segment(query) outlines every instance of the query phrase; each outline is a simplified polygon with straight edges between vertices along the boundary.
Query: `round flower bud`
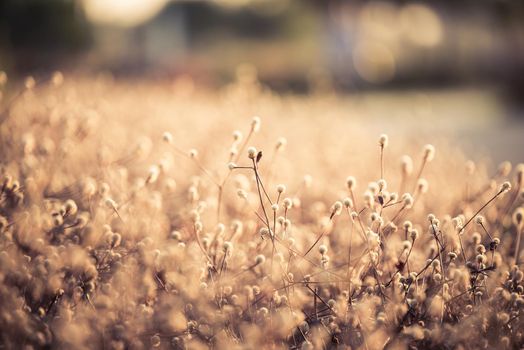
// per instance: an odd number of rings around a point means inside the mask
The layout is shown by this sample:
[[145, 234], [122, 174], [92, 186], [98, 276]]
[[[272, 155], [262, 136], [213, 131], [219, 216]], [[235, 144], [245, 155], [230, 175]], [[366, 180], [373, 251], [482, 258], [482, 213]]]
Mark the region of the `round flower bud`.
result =
[[381, 134], [379, 138], [379, 144], [381, 148], [386, 148], [388, 144], [388, 136], [385, 134]]
[[112, 209], [115, 209], [116, 207], [116, 202], [110, 198], [106, 198], [105, 202], [106, 206]]
[[418, 191], [421, 193], [426, 193], [428, 189], [429, 186], [427, 180], [426, 180], [422, 178], [418, 180], [417, 185]]
[[352, 176], [348, 176], [346, 180], [346, 184], [349, 190], [353, 190], [356, 186], [356, 179]]
[[410, 175], [412, 173], [413, 169], [413, 163], [412, 158], [407, 155], [405, 155], [401, 157], [401, 169], [404, 176]]
[[233, 248], [233, 244], [229, 241], [225, 241], [227, 242], [224, 242], [223, 247], [224, 252], [231, 252]]
[[196, 158], [198, 155], [198, 151], [195, 149], [191, 149], [189, 152], [189, 157], [192, 158]]
[[524, 208], [522, 207], [520, 207], [516, 209], [513, 214], [512, 219], [515, 226], [520, 227], [522, 226], [524, 217]]
[[283, 137], [282, 137], [280, 138], [279, 138], [275, 147], [277, 151], [284, 149], [284, 148], [287, 144], [287, 139]]
[[511, 190], [511, 186], [510, 182], [507, 181], [503, 183], [500, 188], [499, 192], [506, 192], [510, 190]]
[[255, 158], [257, 154], [257, 151], [255, 147], [249, 147], [247, 153], [248, 151], [248, 158], [252, 159], [256, 159]]
[[240, 142], [242, 138], [242, 134], [241, 131], [237, 130], [236, 129], [233, 133], [233, 138], [235, 142]]
[[484, 245], [480, 244], [476, 246], [476, 249], [475, 249], [478, 254], [484, 254], [486, 251], [486, 247], [485, 249]]
[[266, 259], [264, 255], [260, 254], [255, 257], [255, 265], [259, 265], [264, 263]]
[[410, 237], [412, 241], [415, 241], [418, 237], [418, 230], [414, 229], [412, 229], [409, 234], [410, 234]]
[[408, 193], [404, 193], [402, 196], [403, 205], [407, 208], [411, 208], [413, 204], [413, 197]]
[[256, 116], [254, 117], [253, 118], [251, 124], [251, 130], [256, 133], [257, 132], [259, 131], [260, 127], [261, 121], [260, 117]]
[[266, 227], [262, 227], [261, 229], [260, 227], [259, 234], [263, 237], [269, 234], [269, 229]]
[[512, 166], [511, 162], [507, 161], [503, 161], [503, 162], [499, 164], [498, 170], [498, 174], [497, 175], [501, 177], [505, 177], [509, 175], [510, 171], [511, 173]]
[[479, 215], [477, 216], [476, 216], [475, 220], [476, 224], [481, 225], [483, 225], [484, 221], [484, 217], [480, 215]]
[[168, 132], [164, 132], [162, 136], [163, 141], [166, 143], [171, 144], [173, 139], [173, 138], [172, 134]]
[[333, 206], [333, 211], [337, 214], [339, 214], [343, 206], [341, 202], [340, 201], [336, 201]]
[[426, 146], [425, 144], [423, 151], [423, 155], [424, 161], [429, 162], [433, 160], [435, 152], [435, 148], [433, 145], [429, 144], [427, 144]]
[[161, 344], [161, 339], [159, 335], [153, 335], [150, 339], [151, 346], [154, 348], [156, 348], [160, 346]]
[[486, 256], [482, 254], [478, 254], [476, 257], [476, 259], [477, 263], [481, 264], [485, 263], [486, 260]]

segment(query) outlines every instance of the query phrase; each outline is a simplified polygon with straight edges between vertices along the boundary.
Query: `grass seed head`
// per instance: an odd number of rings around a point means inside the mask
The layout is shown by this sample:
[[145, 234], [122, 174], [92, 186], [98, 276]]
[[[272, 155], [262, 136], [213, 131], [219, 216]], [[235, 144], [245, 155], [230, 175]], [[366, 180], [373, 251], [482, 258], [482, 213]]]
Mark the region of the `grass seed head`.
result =
[[247, 151], [248, 155], [248, 158], [251, 159], [255, 159], [257, 155], [257, 149], [254, 147], [249, 147]]
[[430, 144], [426, 144], [423, 149], [423, 158], [425, 162], [430, 162], [433, 160], [435, 153], [435, 148], [434, 146]]
[[388, 136], [385, 134], [381, 134], [379, 138], [379, 144], [381, 148], [386, 148], [388, 145]]

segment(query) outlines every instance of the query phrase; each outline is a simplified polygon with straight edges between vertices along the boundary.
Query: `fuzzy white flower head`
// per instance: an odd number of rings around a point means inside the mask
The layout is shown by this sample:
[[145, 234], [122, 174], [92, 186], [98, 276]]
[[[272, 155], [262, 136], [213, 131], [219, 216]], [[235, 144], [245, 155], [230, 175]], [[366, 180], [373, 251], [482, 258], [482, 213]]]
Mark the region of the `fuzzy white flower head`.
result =
[[463, 222], [460, 216], [459, 216], [452, 218], [452, 221], [451, 222], [454, 227], [457, 228], [460, 226], [462, 226]]
[[412, 206], [414, 201], [412, 195], [408, 193], [404, 193], [402, 196], [403, 205], [407, 208], [411, 208]]
[[505, 177], [508, 176], [511, 171], [512, 167], [512, 166], [511, 162], [507, 161], [504, 161], [500, 163], [498, 169], [498, 173], [497, 175], [501, 177]]
[[429, 162], [433, 160], [435, 153], [435, 148], [434, 146], [430, 144], [426, 144], [424, 147], [423, 152], [423, 157], [426, 162]]
[[198, 151], [195, 149], [191, 149], [189, 152], [189, 157], [192, 158], [196, 158], [198, 155]]
[[282, 137], [280, 138], [279, 138], [275, 147], [277, 151], [282, 150], [284, 149], [287, 144], [287, 139], [283, 137]]
[[105, 201], [106, 206], [112, 209], [115, 209], [117, 205], [115, 201], [114, 200], [110, 198], [106, 198]]
[[243, 199], [247, 199], [248, 196], [246, 191], [242, 189], [240, 189], [237, 191], [237, 195], [241, 198]]
[[480, 215], [478, 215], [477, 217], [476, 215], [475, 221], [478, 225], [482, 225], [484, 222], [484, 217]]
[[507, 181], [503, 183], [500, 188], [499, 192], [503, 193], [505, 192], [509, 192], [507, 191], [511, 190], [511, 186], [510, 182]]
[[417, 183], [417, 188], [420, 193], [426, 193], [428, 190], [429, 185], [427, 180], [422, 178], [420, 178]]
[[197, 232], [201, 232], [203, 228], [203, 225], [201, 221], [196, 221], [194, 224], [194, 228]]
[[235, 163], [231, 162], [229, 163], [228, 164], [228, 169], [231, 170], [235, 169], [237, 166]]
[[348, 176], [346, 180], [346, 184], [349, 190], [351, 190], [355, 189], [356, 185], [356, 179], [352, 176]]
[[248, 158], [252, 159], [256, 159], [255, 158], [257, 154], [257, 149], [254, 147], [249, 147], [247, 151], [248, 153]]
[[163, 133], [162, 137], [163, 141], [169, 144], [171, 144], [173, 139], [173, 137], [171, 133], [166, 131], [166, 132]]
[[254, 117], [253, 118], [251, 124], [251, 130], [256, 133], [257, 132], [259, 131], [260, 127], [261, 121], [260, 117], [256, 116]]
[[216, 232], [218, 236], [222, 235], [224, 232], [226, 227], [225, 226], [223, 223], [218, 223], [216, 228]]
[[370, 182], [368, 185], [368, 189], [375, 195], [379, 193], [379, 186], [377, 182]]
[[407, 155], [405, 155], [401, 157], [401, 165], [402, 173], [405, 175], [409, 175], [412, 173], [413, 169], [413, 162], [411, 157]]
[[412, 229], [409, 233], [411, 240], [414, 241], [418, 238], [419, 232], [418, 234], [418, 230], [414, 229]]
[[286, 186], [282, 184], [279, 184], [277, 187], [277, 192], [280, 193], [284, 193], [286, 189]]
[[311, 175], [307, 174], [305, 175], [304, 175], [303, 179], [304, 185], [306, 188], [310, 188], [312, 184], [313, 179]]
[[520, 228], [524, 221], [524, 208], [522, 207], [518, 207], [514, 212], [512, 216], [513, 223], [518, 227]]
[[372, 192], [368, 190], [364, 193], [364, 201], [367, 207], [372, 208], [374, 205], [374, 196]]
[[260, 254], [255, 257], [255, 265], [259, 265], [264, 263], [266, 260], [265, 256], [261, 254]]
[[149, 168], [148, 176], [146, 180], [147, 185], [148, 184], [156, 182], [159, 176], [160, 172], [160, 170], [158, 166], [154, 165]]
[[242, 131], [236, 130], [233, 133], [233, 138], [235, 142], [240, 142], [242, 140], [242, 136], [243, 136], [241, 132]]
[[379, 144], [381, 148], [386, 148], [388, 145], [388, 136], [385, 134], [381, 134], [379, 138]]

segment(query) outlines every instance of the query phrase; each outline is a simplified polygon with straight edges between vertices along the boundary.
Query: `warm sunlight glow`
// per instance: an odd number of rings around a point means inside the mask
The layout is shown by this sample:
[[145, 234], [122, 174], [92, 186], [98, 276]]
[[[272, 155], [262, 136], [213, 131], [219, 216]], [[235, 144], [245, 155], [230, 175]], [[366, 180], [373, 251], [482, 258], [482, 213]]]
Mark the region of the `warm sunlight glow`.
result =
[[408, 5], [401, 10], [400, 15], [400, 22], [402, 30], [408, 39], [415, 45], [426, 47], [433, 47], [440, 43], [442, 39], [443, 33], [441, 20], [435, 11], [426, 6], [417, 4]]
[[141, 0], [84, 0], [83, 3], [88, 18], [94, 22], [128, 27], [140, 24], [155, 16], [169, 0], [149, 0], [145, 1]]

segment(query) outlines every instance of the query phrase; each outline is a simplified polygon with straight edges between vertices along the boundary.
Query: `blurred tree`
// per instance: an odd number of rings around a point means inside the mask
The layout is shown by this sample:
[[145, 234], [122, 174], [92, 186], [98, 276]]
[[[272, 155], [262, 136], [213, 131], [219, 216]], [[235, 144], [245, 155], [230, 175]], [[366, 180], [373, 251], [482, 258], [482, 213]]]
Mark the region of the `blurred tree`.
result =
[[15, 73], [29, 71], [37, 69], [47, 69], [62, 66], [89, 47], [91, 40], [90, 27], [78, 2], [70, 0], [51, 0], [47, 1], [33, 0], [2, 0], [0, 4], [0, 66]]

